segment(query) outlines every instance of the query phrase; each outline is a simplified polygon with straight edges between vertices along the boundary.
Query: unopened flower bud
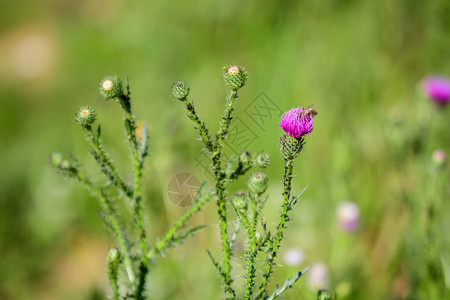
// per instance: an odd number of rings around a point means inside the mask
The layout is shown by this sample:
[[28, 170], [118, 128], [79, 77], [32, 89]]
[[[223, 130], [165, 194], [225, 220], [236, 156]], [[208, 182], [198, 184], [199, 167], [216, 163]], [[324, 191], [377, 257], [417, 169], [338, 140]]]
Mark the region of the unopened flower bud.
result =
[[117, 76], [106, 76], [100, 83], [100, 92], [103, 97], [107, 100], [117, 98], [123, 95], [123, 93], [122, 82], [119, 80]]
[[75, 119], [80, 125], [84, 127], [88, 127], [94, 123], [96, 119], [96, 114], [93, 108], [92, 108], [88, 106], [81, 106], [77, 111], [75, 115]]
[[237, 192], [232, 199], [233, 204], [235, 208], [239, 210], [244, 211], [247, 209], [247, 198], [244, 192]]
[[239, 162], [238, 157], [237, 157], [234, 155], [232, 155], [227, 163], [226, 167], [225, 168], [225, 175], [228, 177], [232, 176], [235, 173], [239, 166]]
[[183, 81], [175, 81], [172, 86], [172, 95], [179, 100], [183, 100], [184, 99], [188, 96], [190, 89], [190, 88], [187, 82]]
[[234, 90], [236, 90], [243, 87], [244, 86], [248, 76], [246, 71], [245, 68], [235, 65], [232, 66], [224, 67], [223, 79], [226, 85], [230, 88]]
[[61, 164], [63, 160], [63, 156], [59, 152], [55, 152], [50, 155], [49, 160], [50, 165], [52, 165], [54, 167], [60, 167]]
[[120, 253], [117, 248], [111, 248], [108, 253], [107, 258], [108, 262], [114, 262], [114, 263], [118, 261], [120, 257]]
[[255, 194], [259, 195], [264, 193], [267, 188], [268, 184], [268, 178], [266, 174], [258, 172], [257, 172], [250, 175], [247, 184], [250, 191]]
[[270, 164], [270, 157], [268, 153], [263, 151], [262, 151], [255, 155], [255, 156], [253, 159], [253, 167], [262, 169], [268, 167]]
[[239, 157], [239, 161], [243, 164], [241, 165], [247, 166], [251, 164], [252, 162], [252, 156], [250, 152], [249, 151], [245, 151], [241, 153]]
[[108, 253], [107, 256], [107, 267], [108, 275], [111, 281], [113, 282], [117, 282], [120, 264], [121, 262], [121, 255], [118, 249], [114, 248], [111, 248]]

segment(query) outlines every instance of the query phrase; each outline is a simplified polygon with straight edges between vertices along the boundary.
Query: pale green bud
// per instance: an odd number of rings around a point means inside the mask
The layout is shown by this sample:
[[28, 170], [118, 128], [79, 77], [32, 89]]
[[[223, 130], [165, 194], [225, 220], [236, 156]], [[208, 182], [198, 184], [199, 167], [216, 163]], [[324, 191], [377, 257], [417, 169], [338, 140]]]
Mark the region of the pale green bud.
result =
[[232, 199], [233, 204], [235, 207], [235, 208], [239, 210], [244, 211], [247, 209], [247, 198], [244, 192], [237, 192]]
[[188, 96], [190, 89], [190, 88], [187, 82], [183, 81], [175, 81], [172, 86], [172, 95], [179, 100], [183, 100], [184, 99]]
[[250, 191], [255, 194], [259, 195], [264, 193], [267, 188], [268, 184], [268, 178], [266, 174], [258, 172], [257, 172], [255, 173], [254, 173], [249, 176], [247, 184]]
[[122, 96], [123, 94], [122, 82], [119, 80], [117, 76], [106, 76], [100, 83], [100, 92], [103, 97], [107, 100], [118, 98]]
[[235, 65], [232, 66], [224, 67], [223, 79], [226, 85], [230, 88], [234, 90], [236, 90], [243, 87], [244, 86], [248, 76], [246, 71], [245, 68]]
[[270, 164], [270, 157], [268, 153], [264, 151], [262, 151], [255, 155], [255, 156], [253, 159], [253, 167], [262, 169], [268, 167]]
[[88, 127], [94, 123], [96, 119], [96, 115], [95, 110], [88, 106], [81, 106], [77, 111], [75, 115], [75, 119], [80, 125], [84, 127]]

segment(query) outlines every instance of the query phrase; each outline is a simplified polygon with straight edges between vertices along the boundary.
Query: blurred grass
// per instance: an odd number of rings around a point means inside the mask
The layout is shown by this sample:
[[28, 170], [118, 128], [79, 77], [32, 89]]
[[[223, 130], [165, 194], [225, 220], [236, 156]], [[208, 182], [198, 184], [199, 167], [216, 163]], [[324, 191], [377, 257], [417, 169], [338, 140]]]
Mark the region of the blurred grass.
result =
[[[449, 286], [444, 287], [442, 270], [430, 274], [422, 258], [428, 249], [422, 233], [427, 225], [419, 222], [430, 175], [431, 153], [438, 147], [450, 151], [448, 110], [439, 111], [419, 95], [418, 84], [428, 74], [450, 74], [450, 2], [445, 0], [423, 1], [335, 1], [181, 1], [173, 2], [77, 1], [5, 1], [0, 2], [0, 162], [3, 170], [0, 174], [0, 280], [0, 299], [100, 299], [105, 288], [104, 263], [107, 247], [113, 244], [96, 213], [97, 203], [75, 185], [63, 179], [46, 165], [47, 155], [55, 149], [76, 154], [93, 175], [97, 174], [80, 131], [72, 119], [77, 106], [89, 104], [97, 109], [108, 147], [123, 173], [128, 172], [126, 137], [117, 135], [122, 125], [119, 107], [101, 100], [97, 92], [99, 80], [106, 74], [128, 75], [131, 82], [133, 105], [138, 119], [147, 121], [151, 128], [151, 154], [145, 176], [146, 215], [150, 238], [154, 240], [182, 210], [174, 206], [167, 197], [167, 185], [171, 177], [181, 171], [192, 172], [201, 178], [204, 172], [192, 159], [199, 156], [201, 146], [181, 106], [170, 95], [170, 86], [177, 78], [188, 81], [198, 111], [212, 131], [216, 130], [224, 104], [225, 89], [221, 81], [221, 66], [236, 63], [246, 66], [250, 77], [238, 100], [236, 114], [259, 136], [249, 150], [266, 149], [274, 160], [268, 170], [271, 184], [266, 216], [275, 222], [280, 201], [282, 167], [276, 144], [281, 133], [275, 119], [262, 129], [254, 125], [245, 113], [246, 105], [264, 91], [283, 111], [298, 105], [315, 104], [319, 112], [314, 133], [308, 137], [306, 149], [296, 164], [294, 184], [296, 190], [312, 184], [298, 206], [283, 246], [302, 248], [307, 256], [303, 266], [277, 268], [274, 282], [281, 282], [297, 270], [317, 261], [325, 261], [330, 268], [331, 288], [345, 291], [339, 299], [442, 299], [449, 295]], [[220, 285], [204, 249], [217, 250], [217, 227], [211, 226], [177, 251], [171, 251], [152, 269], [149, 293], [156, 299], [214, 299], [220, 296]], [[335, 207], [342, 200], [355, 201], [361, 208], [361, 228], [353, 235], [345, 235], [336, 228]], [[434, 233], [441, 250], [449, 251], [449, 240], [444, 237], [450, 205], [444, 200]], [[302, 278], [295, 288], [287, 293], [286, 299], [315, 299]], [[448, 165], [438, 173], [438, 198], [449, 200]], [[195, 221], [216, 224], [215, 207], [211, 205]]]

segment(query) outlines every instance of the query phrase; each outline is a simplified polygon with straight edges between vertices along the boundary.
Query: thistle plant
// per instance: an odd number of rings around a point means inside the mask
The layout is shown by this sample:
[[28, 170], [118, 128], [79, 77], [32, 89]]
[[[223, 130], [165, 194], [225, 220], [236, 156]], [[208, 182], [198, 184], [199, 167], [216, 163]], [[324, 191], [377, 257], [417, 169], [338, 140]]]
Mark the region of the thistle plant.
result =
[[[305, 137], [313, 131], [315, 111], [301, 107], [291, 109], [283, 115], [279, 124], [285, 133], [281, 138], [279, 148], [284, 160], [283, 203], [281, 209], [279, 221], [274, 233], [270, 231], [263, 217], [264, 206], [268, 199], [264, 194], [268, 185], [269, 177], [261, 171], [270, 164], [270, 157], [264, 150], [254, 155], [245, 149], [238, 155], [232, 155], [227, 163], [223, 163], [223, 141], [227, 138], [227, 134], [231, 124], [235, 101], [238, 97], [238, 90], [244, 86], [247, 80], [247, 71], [242, 67], [235, 65], [224, 68], [223, 79], [229, 90], [227, 95], [225, 108], [219, 128], [214, 139], [210, 137], [208, 128], [196, 112], [193, 102], [188, 100], [190, 88], [186, 81], [176, 81], [172, 86], [172, 95], [184, 104], [189, 119], [194, 123], [194, 127], [198, 132], [210, 161], [210, 166], [215, 180], [214, 193], [218, 210], [218, 216], [220, 227], [222, 255], [220, 263], [209, 250], [209, 256], [219, 275], [223, 286], [224, 297], [228, 299], [274, 299], [280, 297], [282, 293], [296, 282], [307, 269], [298, 272], [269, 294], [268, 286], [287, 224], [290, 219], [289, 213], [305, 189], [296, 195], [291, 195], [291, 185], [294, 159], [302, 152], [305, 144]], [[234, 281], [231, 275], [231, 257], [235, 251], [233, 247], [237, 234], [241, 230], [246, 232], [246, 248], [243, 275], [245, 279], [245, 286], [238, 289], [234, 286]], [[230, 196], [228, 192], [230, 182], [235, 181], [253, 169], [256, 171], [247, 176], [247, 191], [242, 191]], [[229, 228], [232, 222], [236, 224], [234, 231]], [[265, 258], [261, 260], [260, 253], [265, 254]], [[230, 216], [228, 208], [235, 212]]]
[[[208, 190], [206, 180], [198, 191], [195, 201], [175, 222], [161, 239], [152, 246], [148, 241], [143, 209], [142, 176], [145, 159], [148, 155], [149, 137], [146, 124], [138, 128], [133, 114], [128, 81], [123, 82], [116, 76], [109, 76], [100, 82], [100, 93], [106, 100], [118, 103], [124, 114], [124, 129], [131, 153], [131, 164], [133, 171], [133, 183], [124, 180], [103, 143], [100, 125], [94, 128], [97, 114], [91, 106], [82, 106], [77, 111], [75, 117], [92, 149], [91, 154], [107, 181], [93, 180], [83, 171], [81, 163], [73, 157], [66, 158], [59, 153], [52, 154], [48, 162], [63, 174], [78, 181], [101, 201], [103, 220], [116, 239], [117, 246], [109, 250], [107, 257], [107, 271], [113, 299], [138, 299], [151, 298], [151, 291], [146, 288], [148, 274], [155, 259], [169, 248], [175, 246], [205, 226], [201, 224], [187, 229], [185, 223], [211, 199], [215, 198], [221, 239], [221, 260], [216, 259], [209, 250], [209, 256], [222, 282], [224, 297], [228, 299], [274, 299], [279, 297], [299, 279], [309, 268], [299, 271], [270, 293], [268, 288], [284, 233], [290, 218], [289, 214], [305, 189], [293, 196], [291, 185], [294, 161], [303, 150], [306, 136], [313, 131], [315, 111], [299, 107], [291, 109], [283, 115], [279, 124], [285, 133], [280, 139], [279, 149], [284, 160], [283, 201], [277, 226], [271, 230], [264, 218], [263, 209], [269, 198], [265, 194], [268, 187], [269, 177], [263, 172], [271, 163], [270, 155], [263, 150], [253, 154], [243, 149], [240, 154], [231, 156], [227, 162], [224, 158], [224, 142], [230, 129], [235, 102], [238, 98], [238, 92], [247, 82], [247, 71], [242, 67], [234, 65], [224, 68], [222, 77], [228, 90], [225, 107], [217, 133], [212, 139], [208, 129], [197, 113], [192, 102], [188, 99], [190, 88], [185, 81], [176, 81], [172, 86], [172, 93], [185, 107], [189, 119], [194, 123], [210, 161], [210, 167], [214, 176], [212, 187]], [[234, 245], [240, 232], [244, 233], [246, 242], [242, 274], [246, 284], [237, 288], [231, 273], [232, 267], [231, 259], [235, 252]], [[127, 201], [133, 213], [133, 220], [122, 220], [116, 210], [116, 199]], [[229, 195], [230, 183], [244, 176], [248, 190]], [[134, 226], [124, 226], [127, 221]], [[131, 227], [135, 232], [126, 232]], [[135, 235], [136, 240], [130, 240]]]
[[[206, 182], [201, 186], [192, 205], [168, 230], [161, 240], [154, 245], [148, 243], [142, 205], [142, 174], [145, 159], [148, 155], [149, 138], [147, 125], [137, 128], [131, 107], [130, 88], [127, 80], [124, 86], [117, 76], [108, 76], [100, 82], [100, 93], [105, 99], [119, 103], [124, 115], [124, 126], [126, 137], [129, 142], [131, 155], [131, 164], [134, 176], [133, 182], [126, 182], [120, 174], [103, 144], [100, 124], [94, 131], [93, 126], [96, 120], [96, 112], [91, 106], [83, 106], [78, 109], [75, 115], [75, 120], [80, 126], [91, 148], [90, 152], [99, 167], [101, 172], [106, 178], [106, 182], [92, 180], [83, 170], [82, 165], [73, 157], [65, 157], [57, 152], [50, 156], [49, 163], [65, 175], [75, 179], [91, 192], [93, 196], [99, 199], [102, 207], [101, 215], [104, 222], [115, 238], [118, 246], [110, 249], [107, 256], [107, 271], [113, 299], [143, 299], [151, 295], [146, 290], [147, 276], [153, 262], [157, 256], [163, 254], [168, 248], [173, 247], [182, 242], [205, 225], [200, 225], [190, 228], [185, 228], [186, 222], [210, 200], [212, 194], [206, 191]], [[130, 205], [133, 212], [133, 220], [121, 220], [116, 208], [116, 198], [126, 201]], [[126, 230], [129, 226], [124, 226], [123, 221], [127, 221], [134, 224], [135, 235]], [[126, 278], [122, 279], [121, 273], [126, 273]], [[137, 240], [129, 239], [137, 234]]]

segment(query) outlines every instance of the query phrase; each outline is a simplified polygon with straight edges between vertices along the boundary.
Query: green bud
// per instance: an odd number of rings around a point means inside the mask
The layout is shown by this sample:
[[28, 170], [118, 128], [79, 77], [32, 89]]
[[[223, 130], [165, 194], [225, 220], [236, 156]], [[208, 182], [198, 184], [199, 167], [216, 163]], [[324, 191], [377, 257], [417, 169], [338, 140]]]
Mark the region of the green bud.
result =
[[54, 167], [59, 168], [63, 160], [63, 156], [59, 152], [55, 152], [51, 154], [49, 158], [49, 163]]
[[304, 144], [304, 140], [303, 137], [297, 138], [292, 137], [288, 135], [283, 135], [280, 139], [280, 144], [279, 148], [281, 151], [285, 159], [292, 160], [298, 156], [301, 152], [303, 148]]
[[236, 90], [243, 87], [244, 86], [248, 76], [246, 71], [245, 68], [235, 65], [231, 66], [224, 67], [223, 78], [224, 81], [227, 86], [233, 90]]
[[233, 204], [235, 207], [235, 208], [239, 210], [244, 211], [247, 209], [247, 198], [244, 192], [237, 192], [232, 199]]
[[262, 151], [255, 155], [255, 156], [253, 159], [253, 167], [262, 169], [268, 167], [270, 164], [270, 157], [268, 153], [264, 151]]
[[331, 295], [328, 290], [324, 289], [323, 290], [319, 290], [317, 296], [317, 300], [331, 300], [333, 299]]
[[250, 191], [255, 194], [259, 195], [264, 193], [267, 188], [268, 184], [268, 178], [266, 174], [258, 172], [257, 172], [255, 173], [254, 173], [249, 176], [247, 184]]
[[264, 238], [261, 234], [260, 232], [257, 232], [255, 233], [256, 241], [259, 245], [260, 244], [263, 242]]
[[118, 277], [120, 264], [121, 262], [121, 255], [118, 249], [114, 248], [111, 248], [108, 253], [107, 256], [107, 266], [108, 276], [110, 280], [113, 284], [117, 284]]
[[239, 158], [240, 164], [241, 162], [243, 166], [249, 166], [252, 162], [252, 157], [250, 152], [249, 151], [245, 151], [240, 154]]
[[96, 114], [94, 109], [88, 106], [81, 106], [77, 111], [75, 115], [75, 119], [80, 125], [84, 127], [88, 127], [94, 123], [96, 119]]
[[106, 76], [100, 83], [100, 94], [107, 100], [118, 98], [122, 96], [123, 94], [122, 82], [119, 80], [117, 76]]
[[112, 266], [116, 268], [118, 264], [120, 261], [120, 253], [118, 249], [116, 248], [111, 248], [108, 253], [107, 256], [107, 258], [108, 266]]
[[238, 157], [237, 157], [234, 155], [232, 155], [227, 163], [226, 167], [225, 168], [225, 173], [226, 177], [230, 177], [231, 175], [235, 173], [239, 166], [239, 162]]
[[59, 166], [62, 170], [71, 170], [74, 166], [67, 160], [63, 160]]
[[188, 83], [184, 81], [175, 81], [172, 86], [172, 95], [179, 100], [183, 100], [184, 99], [188, 96], [190, 89]]

